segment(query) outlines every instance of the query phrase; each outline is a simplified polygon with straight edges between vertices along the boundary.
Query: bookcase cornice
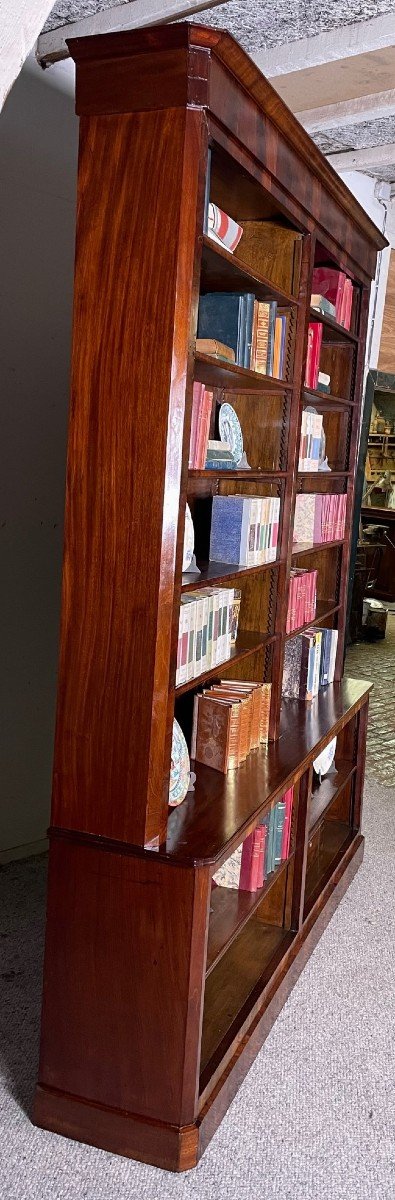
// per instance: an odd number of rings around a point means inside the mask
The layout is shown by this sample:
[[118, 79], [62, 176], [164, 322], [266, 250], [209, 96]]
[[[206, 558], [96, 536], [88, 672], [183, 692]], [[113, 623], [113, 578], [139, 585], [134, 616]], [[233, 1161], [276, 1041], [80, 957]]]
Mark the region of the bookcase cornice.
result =
[[[234, 116], [234, 96], [230, 95], [225, 114], [224, 72], [235, 81], [238, 91], [238, 109], [242, 104], [242, 90], [245, 95], [245, 102], [256, 106], [265, 122], [269, 121], [286, 146], [303, 161], [305, 185], [303, 206], [317, 221], [317, 186], [330, 197], [337, 211], [337, 219], [352, 225], [362, 234], [365, 243], [362, 257], [353, 254], [367, 275], [373, 279], [375, 254], [389, 243], [315, 145], [300, 123], [250, 57], [227, 31], [215, 30], [188, 22], [67, 40], [67, 44], [72, 57], [77, 64], [76, 95], [76, 111], [78, 115], [124, 113], [151, 108], [177, 107], [187, 105], [203, 107], [213, 116], [222, 120], [231, 129]], [[265, 161], [266, 140], [258, 126], [255, 130], [255, 147], [251, 147], [259, 160]], [[277, 149], [273, 173], [282, 179], [281, 158]], [[239, 113], [236, 127], [241, 139]], [[285, 174], [289, 173], [290, 163], [284, 163]], [[327, 213], [324, 225], [331, 231]], [[372, 251], [367, 258], [367, 240]], [[347, 245], [343, 238], [339, 244]]]

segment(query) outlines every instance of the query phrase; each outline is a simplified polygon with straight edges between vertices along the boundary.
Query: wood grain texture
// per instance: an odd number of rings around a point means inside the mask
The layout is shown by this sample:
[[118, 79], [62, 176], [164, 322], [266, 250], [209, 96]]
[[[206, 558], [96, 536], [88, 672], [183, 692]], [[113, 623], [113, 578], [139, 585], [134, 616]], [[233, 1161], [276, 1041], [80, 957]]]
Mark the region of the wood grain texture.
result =
[[[191, 291], [194, 263], [201, 115], [181, 111], [81, 120], [72, 385], [67, 480], [59, 690], [54, 772], [54, 823], [141, 843], [163, 833], [166, 815], [162, 789], [167, 711], [186, 382], [191, 342]], [[182, 207], [185, 157], [188, 161], [188, 205]], [[186, 235], [179, 244], [180, 221]]]
[[87, 843], [79, 845], [53, 835], [51, 839], [48, 900], [51, 917], [47, 931], [44, 976], [43, 1019], [39, 1076], [40, 1084], [109, 1107], [178, 1125], [189, 1124], [196, 1110], [205, 961], [206, 926], [209, 885], [208, 874], [165, 864], [154, 856], [125, 855]]
[[395, 251], [392, 249], [390, 257], [382, 326], [378, 362], [378, 370], [384, 372], [393, 372], [395, 360]]

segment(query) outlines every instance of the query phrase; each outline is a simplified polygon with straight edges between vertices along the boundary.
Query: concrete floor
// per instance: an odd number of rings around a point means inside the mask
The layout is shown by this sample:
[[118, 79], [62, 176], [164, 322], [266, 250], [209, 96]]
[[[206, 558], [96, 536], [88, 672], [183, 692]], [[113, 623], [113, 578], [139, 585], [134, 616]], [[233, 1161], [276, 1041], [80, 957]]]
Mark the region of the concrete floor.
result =
[[370, 711], [367, 744], [367, 769], [379, 782], [391, 786], [395, 785], [395, 614], [389, 614], [385, 639], [374, 642], [359, 642], [350, 647], [346, 656], [345, 673], [351, 677], [358, 677], [372, 681], [374, 685], [370, 700]]

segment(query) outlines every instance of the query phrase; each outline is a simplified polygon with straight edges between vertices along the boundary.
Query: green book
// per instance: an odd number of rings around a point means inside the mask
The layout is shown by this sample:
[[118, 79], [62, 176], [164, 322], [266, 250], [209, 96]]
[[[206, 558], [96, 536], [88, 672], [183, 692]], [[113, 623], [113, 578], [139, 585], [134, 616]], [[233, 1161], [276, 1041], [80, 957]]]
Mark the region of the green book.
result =
[[279, 801], [276, 805], [274, 810], [275, 814], [274, 845], [274, 869], [278, 867], [282, 860], [282, 843], [286, 806], [285, 801]]

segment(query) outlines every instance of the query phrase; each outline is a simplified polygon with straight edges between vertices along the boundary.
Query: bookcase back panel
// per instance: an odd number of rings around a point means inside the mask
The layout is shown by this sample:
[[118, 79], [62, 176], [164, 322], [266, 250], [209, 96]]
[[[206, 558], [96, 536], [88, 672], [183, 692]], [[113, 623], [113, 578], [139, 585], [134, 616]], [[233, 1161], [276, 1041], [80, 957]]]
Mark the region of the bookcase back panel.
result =
[[332, 471], [347, 471], [349, 468], [349, 449], [352, 426], [352, 414], [348, 408], [343, 411], [323, 412], [323, 426], [326, 444], [326, 455]]
[[352, 390], [354, 380], [355, 360], [355, 348], [351, 345], [326, 341], [324, 334], [320, 357], [320, 371], [330, 376], [330, 392], [333, 396], [348, 400], [353, 399]]
[[[263, 387], [262, 394], [223, 393], [223, 399], [234, 407], [242, 427], [244, 447], [248, 463], [253, 470], [284, 470], [286, 466], [286, 424], [290, 407], [289, 394], [277, 395], [265, 393]], [[220, 479], [221, 492], [227, 482]]]
[[312, 493], [321, 493], [328, 492], [331, 494], [341, 494], [347, 490], [347, 478], [344, 477], [340, 478], [333, 475], [332, 471], [328, 472], [314, 472], [312, 476], [305, 480], [299, 476], [297, 483], [297, 492]]

